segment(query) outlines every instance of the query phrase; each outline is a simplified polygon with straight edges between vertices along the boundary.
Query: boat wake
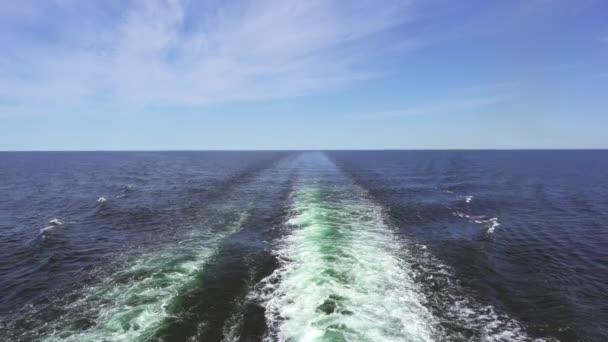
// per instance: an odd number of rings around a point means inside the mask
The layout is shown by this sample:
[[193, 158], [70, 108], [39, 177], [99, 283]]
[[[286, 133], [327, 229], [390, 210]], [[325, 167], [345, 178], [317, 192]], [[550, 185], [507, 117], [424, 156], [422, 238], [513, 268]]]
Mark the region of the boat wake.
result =
[[408, 266], [399, 256], [400, 246], [389, 227], [383, 223], [381, 210], [371, 202], [366, 200], [365, 194], [347, 179], [341, 176], [328, 160], [324, 160], [325, 171], [334, 172], [336, 177], [328, 184], [323, 184], [312, 179], [302, 179], [292, 197], [292, 216], [286, 224], [294, 231], [281, 241], [277, 254], [281, 261], [281, 266], [274, 273], [259, 284], [251, 297], [265, 307], [269, 330], [266, 337], [267, 341], [316, 341], [433, 341], [435, 333], [433, 317], [423, 304], [425, 300], [411, 276]]

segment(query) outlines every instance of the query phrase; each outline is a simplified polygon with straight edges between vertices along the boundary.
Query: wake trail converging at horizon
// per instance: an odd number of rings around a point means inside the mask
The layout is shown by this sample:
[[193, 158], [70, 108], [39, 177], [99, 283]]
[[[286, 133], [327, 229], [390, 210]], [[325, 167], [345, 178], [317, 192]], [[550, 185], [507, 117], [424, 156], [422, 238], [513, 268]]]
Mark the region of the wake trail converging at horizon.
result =
[[408, 266], [399, 256], [400, 246], [389, 227], [383, 221], [380, 208], [366, 199], [364, 192], [341, 174], [333, 164], [322, 155], [310, 155], [303, 158], [303, 171], [292, 197], [291, 209], [292, 215], [286, 224], [294, 231], [283, 239], [277, 253], [282, 262], [280, 268], [259, 285], [252, 297], [263, 302], [269, 329], [265, 338], [269, 341], [429, 341], [434, 340], [435, 330], [433, 317], [423, 304], [424, 299], [412, 278]]

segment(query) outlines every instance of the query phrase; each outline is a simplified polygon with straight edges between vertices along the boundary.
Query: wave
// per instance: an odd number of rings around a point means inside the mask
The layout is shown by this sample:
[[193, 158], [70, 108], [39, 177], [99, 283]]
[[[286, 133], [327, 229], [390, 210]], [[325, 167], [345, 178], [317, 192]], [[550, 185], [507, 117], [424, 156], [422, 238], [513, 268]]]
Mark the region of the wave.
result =
[[471, 215], [456, 211], [454, 214], [456, 216], [467, 219], [471, 222], [483, 225], [486, 229], [486, 234], [492, 234], [495, 230], [500, 224], [497, 217], [491, 217], [483, 215]]
[[44, 227], [40, 229], [39, 233], [36, 239], [40, 238], [44, 239], [57, 227], [63, 225], [63, 222], [57, 218], [52, 218], [54, 219], [49, 220], [49, 225]]

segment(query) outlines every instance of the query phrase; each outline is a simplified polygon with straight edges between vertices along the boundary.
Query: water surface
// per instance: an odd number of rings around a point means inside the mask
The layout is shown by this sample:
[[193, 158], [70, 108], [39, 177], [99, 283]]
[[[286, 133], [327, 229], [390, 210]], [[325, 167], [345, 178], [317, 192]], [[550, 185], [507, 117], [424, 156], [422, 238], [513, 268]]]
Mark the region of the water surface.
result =
[[608, 339], [608, 235], [605, 222], [608, 211], [608, 155], [605, 151], [332, 151], [322, 152], [80, 152], [0, 153], [0, 339], [21, 341], [193, 341], [533, 341], [602, 341]]

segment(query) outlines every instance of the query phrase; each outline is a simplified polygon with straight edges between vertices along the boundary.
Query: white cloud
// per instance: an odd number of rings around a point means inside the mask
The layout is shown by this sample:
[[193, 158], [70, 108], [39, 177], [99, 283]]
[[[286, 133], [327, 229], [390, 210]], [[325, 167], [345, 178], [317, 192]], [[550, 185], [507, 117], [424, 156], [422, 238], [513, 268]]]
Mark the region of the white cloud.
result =
[[[90, 9], [83, 12], [88, 15], [79, 19], [77, 12], [69, 10], [74, 1], [60, 1], [59, 13], [69, 18], [65, 29], [57, 28], [59, 38], [40, 44], [26, 36], [11, 39], [12, 49], [0, 55], [0, 111], [29, 112], [57, 106], [95, 106], [103, 103], [127, 106], [166, 105], [203, 105], [216, 102], [273, 99], [303, 95], [335, 87], [373, 75], [373, 70], [362, 69], [358, 64], [365, 61], [366, 53], [344, 54], [342, 48], [403, 23], [409, 19], [410, 2], [387, 0], [380, 6], [373, 0], [352, 1], [338, 0], [223, 2], [208, 2], [203, 9], [179, 0], [162, 1], [143, 1], [130, 5], [116, 20], [108, 22], [102, 10]], [[28, 23], [41, 12], [36, 6], [28, 2]], [[11, 15], [9, 8], [0, 7], [0, 18]], [[18, 22], [10, 28], [20, 34]], [[8, 99], [11, 104], [3, 107], [1, 99]]]
[[506, 100], [512, 97], [509, 95], [490, 95], [484, 96], [470, 97], [452, 100], [439, 100], [435, 103], [415, 106], [392, 111], [388, 111], [365, 114], [364, 117], [378, 119], [415, 116], [434, 115], [466, 111], [474, 111]]

